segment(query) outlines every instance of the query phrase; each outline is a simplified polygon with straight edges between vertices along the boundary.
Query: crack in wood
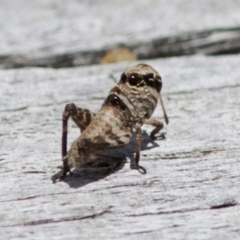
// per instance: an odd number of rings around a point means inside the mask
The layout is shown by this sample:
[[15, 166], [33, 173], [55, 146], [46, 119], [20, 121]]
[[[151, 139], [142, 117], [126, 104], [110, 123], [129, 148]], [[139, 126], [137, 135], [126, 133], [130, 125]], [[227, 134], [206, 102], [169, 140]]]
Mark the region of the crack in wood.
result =
[[151, 230], [147, 230], [145, 231], [139, 231], [128, 233], [123, 234], [127, 236], [130, 235], [139, 234], [150, 233], [155, 232]]
[[4, 227], [8, 227], [25, 226], [30, 226], [46, 224], [52, 223], [67, 222], [72, 221], [76, 221], [88, 219], [93, 219], [97, 217], [99, 217], [103, 215], [112, 212], [108, 210], [106, 210], [99, 213], [92, 214], [80, 217], [78, 216], [67, 217], [58, 219], [59, 220], [49, 219], [45, 219], [33, 221], [28, 222], [21, 224], [17, 224], [4, 226]]
[[39, 171], [35, 170], [37, 171], [28, 171], [22, 172], [25, 174], [33, 174], [46, 173], [45, 171]]
[[216, 209], [227, 208], [232, 207], [238, 205], [239, 205], [237, 201], [233, 200], [235, 201], [231, 201], [229, 202], [227, 201], [222, 204], [211, 206], [210, 210], [211, 209]]
[[[33, 58], [21, 55], [14, 55], [0, 56], [0, 68], [6, 68], [4, 69], [12, 68], [35, 67], [43, 67], [62, 68], [87, 65], [95, 64], [99, 64], [101, 60], [109, 50], [118, 48], [122, 46], [133, 52], [139, 60], [178, 56], [191, 55], [197, 54], [214, 55], [237, 54], [240, 52], [240, 44], [239, 40], [240, 32], [240, 27], [230, 27], [228, 28], [222, 28], [214, 29], [192, 32], [188, 32], [173, 36], [153, 39], [148, 42], [140, 42], [134, 45], [128, 44], [116, 44], [115, 46], [107, 47], [105, 49], [89, 51], [76, 51], [73, 53], [67, 53], [56, 55], [36, 58]], [[227, 33], [226, 36], [223, 37], [223, 33]]]
[[161, 211], [153, 213], [149, 213], [135, 214], [125, 215], [128, 217], [140, 217], [152, 215], [166, 215], [180, 213], [192, 212], [204, 210], [210, 210], [207, 208], [194, 208], [190, 209], [182, 209], [178, 210], [166, 211]]

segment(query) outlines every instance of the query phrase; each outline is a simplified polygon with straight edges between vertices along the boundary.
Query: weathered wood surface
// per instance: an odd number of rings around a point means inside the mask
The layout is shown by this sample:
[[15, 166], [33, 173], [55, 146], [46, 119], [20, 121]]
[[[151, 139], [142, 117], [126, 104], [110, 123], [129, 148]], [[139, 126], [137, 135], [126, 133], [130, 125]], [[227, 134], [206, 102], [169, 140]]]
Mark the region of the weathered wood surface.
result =
[[[84, 169], [76, 173], [74, 177], [68, 177], [65, 182], [52, 184], [51, 177], [58, 171], [56, 167], [60, 164], [61, 118], [62, 111], [66, 103], [73, 102], [80, 106], [97, 111], [101, 105], [105, 96], [114, 83], [112, 76], [118, 78], [122, 72], [134, 64], [126, 63], [104, 66], [93, 66], [61, 70], [30, 68], [15, 70], [0, 70], [1, 122], [0, 139], [1, 147], [0, 170], [1, 177], [0, 186], [0, 239], [214, 239], [240, 239], [240, 151], [239, 147], [240, 129], [240, 72], [239, 67], [240, 55], [228, 57], [185, 57], [151, 61], [147, 62], [159, 71], [163, 78], [163, 98], [171, 123], [165, 127], [166, 140], [151, 142], [148, 136], [151, 128], [144, 126], [143, 150], [141, 154], [141, 164], [148, 170], [145, 176], [130, 168], [130, 159], [135, 150], [132, 142], [127, 149], [119, 151], [127, 155], [127, 161], [114, 173], [106, 174], [104, 169]], [[70, 142], [79, 135], [78, 129], [71, 127], [69, 136]], [[155, 118], [162, 119], [162, 113], [159, 105], [155, 113]]]
[[2, 0], [0, 4], [0, 68], [7, 68], [33, 66], [49, 66], [58, 68], [99, 63], [101, 59], [109, 49], [115, 48], [120, 45], [124, 45], [129, 48], [141, 59], [201, 53], [208, 54], [219, 54], [240, 52], [240, 16], [239, 12], [240, 0], [200, 0], [175, 0], [170, 2], [163, 0], [155, 0], [109, 1], [71, 0], [67, 1], [45, 0], [20, 0], [16, 1]]

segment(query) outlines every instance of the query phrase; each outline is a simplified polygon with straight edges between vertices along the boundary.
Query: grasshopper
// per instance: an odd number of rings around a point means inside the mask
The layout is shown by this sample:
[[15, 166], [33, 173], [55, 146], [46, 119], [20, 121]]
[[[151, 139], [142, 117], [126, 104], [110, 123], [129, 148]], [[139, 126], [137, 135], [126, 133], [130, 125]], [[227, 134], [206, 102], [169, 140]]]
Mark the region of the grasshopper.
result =
[[[122, 147], [129, 143], [134, 129], [136, 133], [136, 145], [135, 168], [145, 175], [146, 169], [139, 165], [141, 141], [142, 136], [141, 127], [144, 124], [152, 125], [154, 128], [149, 136], [153, 139], [156, 139], [156, 135], [163, 127], [163, 123], [152, 118], [151, 117], [156, 107], [159, 99], [163, 111], [165, 122], [169, 122], [161, 96], [160, 92], [162, 87], [162, 81], [160, 76], [157, 71], [147, 64], [139, 64], [132, 67], [121, 75], [120, 79], [116, 85], [111, 89], [101, 108], [96, 114], [86, 109], [79, 108], [73, 103], [67, 104], [64, 109], [62, 123], [62, 151], [63, 171], [62, 175], [56, 180], [63, 180], [72, 167], [80, 167], [87, 162], [96, 159], [112, 159], [115, 157], [105, 156], [100, 153], [105, 150], [110, 150]], [[81, 135], [73, 142], [69, 151], [67, 151], [67, 138], [68, 122], [69, 116], [80, 129]]]

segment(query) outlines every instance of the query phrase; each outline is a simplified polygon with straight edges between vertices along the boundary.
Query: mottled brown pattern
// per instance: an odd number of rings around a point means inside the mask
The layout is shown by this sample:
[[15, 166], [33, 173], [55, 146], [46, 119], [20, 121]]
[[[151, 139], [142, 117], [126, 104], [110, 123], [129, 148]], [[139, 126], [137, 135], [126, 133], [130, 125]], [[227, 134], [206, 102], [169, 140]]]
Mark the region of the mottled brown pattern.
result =
[[[154, 139], [156, 134], [162, 129], [163, 123], [150, 118], [155, 110], [159, 98], [162, 106], [166, 123], [168, 123], [168, 119], [163, 105], [160, 93], [162, 82], [161, 78], [157, 72], [150, 66], [146, 64], [139, 64], [131, 68], [121, 75], [119, 82], [110, 91], [97, 115], [86, 109], [77, 108], [73, 103], [66, 105], [63, 115], [63, 128], [62, 149], [64, 168], [62, 177], [59, 180], [63, 179], [70, 170], [71, 167], [79, 167], [87, 162], [99, 157], [109, 159], [109, 157], [100, 155], [102, 151], [121, 147], [129, 143], [134, 128], [136, 132], [136, 147], [135, 168], [142, 173], [146, 173], [146, 169], [139, 165], [141, 140], [142, 136], [141, 127], [144, 123], [155, 127], [151, 133], [150, 137]], [[67, 139], [67, 122], [70, 115], [72, 119], [81, 130], [81, 135], [73, 142], [69, 152], [66, 151]]]
[[90, 123], [94, 118], [96, 114], [87, 109], [76, 108], [76, 111], [70, 115], [72, 119], [76, 124], [80, 129], [82, 133], [85, 129]]

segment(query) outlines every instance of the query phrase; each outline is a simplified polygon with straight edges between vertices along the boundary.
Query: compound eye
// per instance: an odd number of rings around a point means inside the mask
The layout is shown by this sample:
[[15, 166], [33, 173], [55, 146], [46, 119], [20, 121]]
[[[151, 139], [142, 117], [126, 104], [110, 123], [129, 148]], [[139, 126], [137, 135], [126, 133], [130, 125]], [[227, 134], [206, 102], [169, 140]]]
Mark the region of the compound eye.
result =
[[155, 80], [155, 83], [157, 91], [160, 92], [162, 88], [162, 81], [160, 76], [157, 76]]
[[122, 73], [120, 80], [121, 78], [121, 82], [126, 83], [127, 79], [127, 75], [124, 73]]
[[149, 74], [144, 74], [143, 79], [144, 77], [144, 80], [147, 86], [154, 88], [155, 88], [155, 84], [154, 75], [151, 73], [147, 73]]
[[138, 84], [139, 83], [141, 79], [140, 79], [138, 74], [134, 74], [134, 73], [130, 75], [128, 80], [131, 86], [132, 84], [133, 86]]
[[153, 79], [154, 77], [152, 73], [147, 73], [149, 74], [145, 74], [144, 77], [145, 81], [149, 81], [149, 79]]

